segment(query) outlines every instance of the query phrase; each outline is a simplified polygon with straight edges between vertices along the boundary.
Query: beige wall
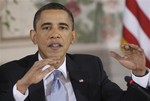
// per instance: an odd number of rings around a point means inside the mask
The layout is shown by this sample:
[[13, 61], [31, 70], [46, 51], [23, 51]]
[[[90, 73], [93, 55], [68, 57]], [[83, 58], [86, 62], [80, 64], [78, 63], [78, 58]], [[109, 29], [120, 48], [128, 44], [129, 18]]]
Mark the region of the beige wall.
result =
[[32, 43], [30, 40], [26, 40], [24, 41], [17, 41], [13, 42], [1, 43], [0, 46], [0, 61], [1, 65], [3, 63], [5, 63], [12, 60], [17, 59], [18, 59], [25, 56], [25, 55], [34, 53], [38, 50], [37, 49]]

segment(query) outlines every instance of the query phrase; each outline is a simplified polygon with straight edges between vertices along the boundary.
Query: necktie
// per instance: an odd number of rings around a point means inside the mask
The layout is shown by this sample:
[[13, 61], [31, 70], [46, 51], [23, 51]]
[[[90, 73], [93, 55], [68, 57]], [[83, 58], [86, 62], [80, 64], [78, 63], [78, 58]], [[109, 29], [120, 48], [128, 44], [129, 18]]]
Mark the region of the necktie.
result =
[[59, 79], [59, 77], [63, 74], [58, 70], [54, 70], [53, 73], [54, 77], [53, 82], [51, 86], [50, 99], [50, 101], [67, 101], [67, 93], [65, 87]]

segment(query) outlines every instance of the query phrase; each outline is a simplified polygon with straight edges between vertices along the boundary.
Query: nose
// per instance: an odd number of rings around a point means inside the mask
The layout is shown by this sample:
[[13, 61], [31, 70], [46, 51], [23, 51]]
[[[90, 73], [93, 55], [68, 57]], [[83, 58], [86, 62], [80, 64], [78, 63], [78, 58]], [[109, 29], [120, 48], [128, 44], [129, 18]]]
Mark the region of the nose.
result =
[[54, 33], [50, 35], [50, 37], [51, 39], [60, 38], [60, 35], [56, 33]]
[[51, 35], [50, 33], [50, 38], [53, 39], [61, 38], [60, 37], [60, 32], [56, 31], [55, 29], [54, 31], [52, 31]]

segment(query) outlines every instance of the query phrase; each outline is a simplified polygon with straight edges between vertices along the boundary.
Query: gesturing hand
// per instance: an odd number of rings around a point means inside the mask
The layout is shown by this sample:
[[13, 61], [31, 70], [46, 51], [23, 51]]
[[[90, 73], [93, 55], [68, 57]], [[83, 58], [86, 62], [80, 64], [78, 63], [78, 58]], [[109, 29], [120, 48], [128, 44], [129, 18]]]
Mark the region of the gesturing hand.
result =
[[[19, 80], [18, 79], [17, 85], [17, 89], [22, 93], [24, 93], [30, 85], [35, 84], [41, 81], [46, 74], [47, 74], [54, 69], [54, 65], [59, 63], [60, 62], [59, 58], [52, 58], [48, 59], [44, 59], [40, 61], [35, 62], [34, 64], [26, 74]], [[49, 65], [49, 67], [43, 70], [43, 67], [47, 65]]]
[[125, 44], [120, 47], [124, 50], [124, 56], [121, 56], [115, 52], [111, 51], [110, 54], [110, 55], [120, 62], [120, 64], [129, 69], [132, 70], [135, 75], [139, 76], [143, 76], [145, 74], [146, 70], [146, 62], [145, 57], [144, 50], [136, 45], [132, 44]]

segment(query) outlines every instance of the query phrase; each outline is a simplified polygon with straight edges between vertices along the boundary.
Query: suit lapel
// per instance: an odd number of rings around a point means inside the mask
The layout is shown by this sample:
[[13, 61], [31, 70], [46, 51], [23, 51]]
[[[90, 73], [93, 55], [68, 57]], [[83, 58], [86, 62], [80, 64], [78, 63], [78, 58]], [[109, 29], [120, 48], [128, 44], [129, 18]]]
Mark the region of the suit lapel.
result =
[[82, 71], [82, 68], [80, 68], [67, 54], [67, 63], [66, 61], [67, 65], [66, 63], [67, 67], [67, 70], [69, 74], [70, 80], [72, 84], [73, 88], [77, 101], [89, 101], [89, 94], [88, 89], [89, 89], [88, 85], [87, 81], [88, 83], [88, 79], [87, 75], [88, 77], [88, 72], [84, 71]]
[[29, 97], [30, 100], [28, 101], [45, 101], [45, 97], [44, 88], [43, 81], [39, 82], [38, 84], [32, 85], [29, 87], [29, 94], [30, 92]]

